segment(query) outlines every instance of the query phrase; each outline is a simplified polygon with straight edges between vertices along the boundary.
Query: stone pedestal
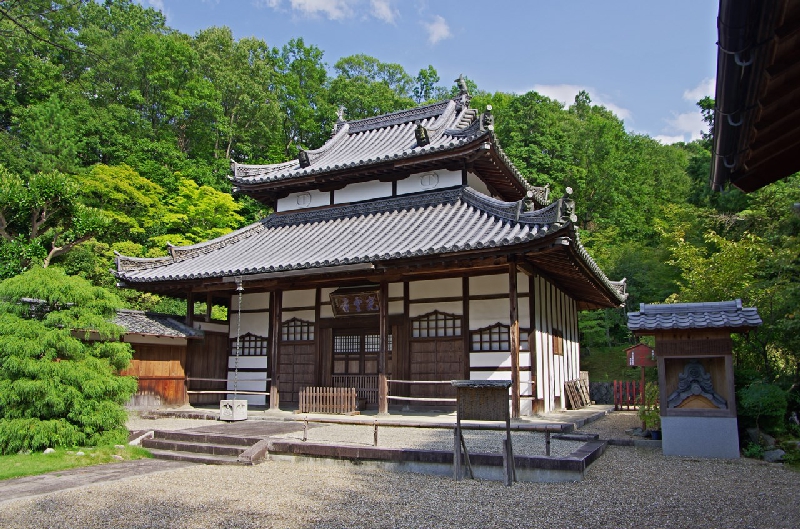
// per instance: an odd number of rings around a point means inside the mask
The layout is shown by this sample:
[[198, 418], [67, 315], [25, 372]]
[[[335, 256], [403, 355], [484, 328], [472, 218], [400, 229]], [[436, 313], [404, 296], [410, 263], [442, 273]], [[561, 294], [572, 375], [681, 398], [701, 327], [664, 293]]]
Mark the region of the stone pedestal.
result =
[[661, 418], [662, 434], [662, 450], [665, 455], [670, 455], [694, 457], [735, 459], [739, 457], [739, 443], [737, 421], [736, 417], [716, 417], [666, 416]]
[[248, 401], [243, 399], [237, 399], [235, 400], [232, 399], [228, 400], [220, 400], [220, 420], [227, 421], [233, 421], [246, 420], [247, 418]]

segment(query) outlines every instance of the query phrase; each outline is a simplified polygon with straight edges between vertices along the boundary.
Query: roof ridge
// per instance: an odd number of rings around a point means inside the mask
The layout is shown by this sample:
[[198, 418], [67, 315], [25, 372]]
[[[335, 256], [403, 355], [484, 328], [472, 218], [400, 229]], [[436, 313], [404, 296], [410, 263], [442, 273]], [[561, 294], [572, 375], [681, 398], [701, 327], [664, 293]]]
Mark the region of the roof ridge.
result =
[[336, 127], [338, 133], [338, 128], [349, 124], [349, 133], [352, 134], [359, 132], [387, 127], [403, 123], [411, 122], [442, 114], [450, 103], [457, 104], [455, 99], [447, 99], [430, 104], [397, 111], [391, 113], [350, 121], [346, 121]]

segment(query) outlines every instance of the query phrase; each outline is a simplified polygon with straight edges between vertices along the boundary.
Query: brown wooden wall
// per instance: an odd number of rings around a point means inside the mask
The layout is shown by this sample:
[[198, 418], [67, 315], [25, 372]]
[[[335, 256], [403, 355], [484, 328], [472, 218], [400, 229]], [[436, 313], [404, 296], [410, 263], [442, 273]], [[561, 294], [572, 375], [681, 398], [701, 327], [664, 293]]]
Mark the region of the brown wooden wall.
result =
[[[464, 362], [463, 339], [459, 336], [451, 338], [410, 339], [410, 348], [409, 360], [410, 380], [451, 380], [463, 378], [464, 368]], [[455, 397], [455, 387], [442, 385], [411, 385], [410, 390], [410, 396], [417, 397]]]
[[133, 359], [127, 369], [121, 372], [122, 375], [134, 376], [138, 377], [138, 384], [137, 395], [142, 396], [150, 395], [160, 397], [161, 404], [178, 406], [188, 403], [184, 378], [187, 347], [183, 345], [137, 344], [132, 344], [134, 350]]
[[315, 364], [316, 352], [316, 342], [283, 342], [280, 346], [280, 366], [279, 389], [281, 403], [299, 404], [299, 390], [305, 387], [317, 385], [316, 378], [317, 369]]
[[[229, 351], [229, 338], [227, 333], [221, 333], [205, 331], [203, 340], [191, 340], [188, 347], [186, 361], [186, 374], [191, 377], [227, 379], [227, 367]], [[189, 399], [189, 403], [193, 405], [200, 404], [216, 404], [226, 395], [222, 394], [192, 394]], [[191, 390], [226, 390], [226, 382], [191, 382]]]

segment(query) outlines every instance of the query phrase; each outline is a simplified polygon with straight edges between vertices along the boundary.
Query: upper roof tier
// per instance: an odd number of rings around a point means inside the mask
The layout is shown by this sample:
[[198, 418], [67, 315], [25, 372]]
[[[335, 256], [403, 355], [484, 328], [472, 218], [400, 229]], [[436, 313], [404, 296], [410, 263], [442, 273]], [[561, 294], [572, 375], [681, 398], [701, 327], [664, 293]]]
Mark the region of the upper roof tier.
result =
[[[306, 151], [308, 158], [304, 163], [297, 159], [277, 164], [251, 165], [232, 163], [232, 180], [235, 190], [272, 205], [276, 199], [291, 192], [330, 188], [354, 182], [383, 178], [401, 178], [415, 172], [441, 167], [474, 171], [499, 198], [508, 201], [530, 198], [540, 207], [547, 204], [547, 189], [531, 186], [513, 165], [500, 147], [493, 132], [491, 110], [481, 114], [469, 107], [469, 95], [463, 94], [455, 98], [420, 107], [365, 119], [349, 121], [338, 120], [331, 138], [319, 149]], [[415, 133], [421, 124], [428, 136], [419, 142]]]

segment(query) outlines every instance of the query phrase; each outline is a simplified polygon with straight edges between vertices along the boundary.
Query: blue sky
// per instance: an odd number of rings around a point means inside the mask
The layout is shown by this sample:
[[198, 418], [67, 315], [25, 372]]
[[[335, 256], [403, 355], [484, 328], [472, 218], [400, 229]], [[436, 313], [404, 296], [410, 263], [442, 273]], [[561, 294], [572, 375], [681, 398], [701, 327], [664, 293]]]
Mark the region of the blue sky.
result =
[[718, 4], [715, 0], [671, 0], [664, 2], [641, 0], [434, 0], [138, 0], [165, 13], [169, 26], [191, 35], [210, 26], [230, 26], [236, 38], [254, 36], [278, 47], [298, 36], [323, 50], [325, 62], [331, 67], [339, 58], [363, 52], [385, 62], [400, 63], [412, 77], [430, 64], [437, 69], [443, 84], [448, 84], [462, 73], [476, 82], [481, 90], [523, 93], [532, 90], [570, 104], [579, 89], [587, 89], [594, 102], [605, 105], [623, 119], [628, 130], [649, 135], [663, 142], [686, 141], [697, 138], [703, 126], [695, 102], [705, 95], [713, 95], [716, 59], [716, 20]]

